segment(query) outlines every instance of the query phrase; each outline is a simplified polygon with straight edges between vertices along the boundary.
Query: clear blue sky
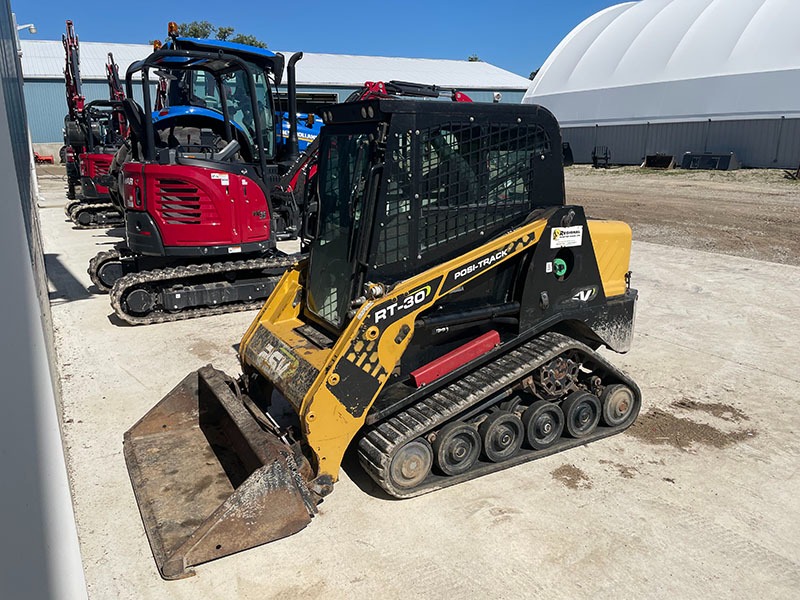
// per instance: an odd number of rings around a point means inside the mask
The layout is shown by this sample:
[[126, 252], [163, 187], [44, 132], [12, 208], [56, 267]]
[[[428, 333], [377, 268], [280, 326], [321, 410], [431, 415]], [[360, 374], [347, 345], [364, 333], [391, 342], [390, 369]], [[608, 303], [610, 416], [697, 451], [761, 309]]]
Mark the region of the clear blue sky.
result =
[[332, 0], [325, 2], [214, 0], [120, 1], [10, 0], [19, 24], [33, 22], [39, 30], [35, 37], [23, 30], [21, 38], [59, 40], [65, 29], [65, 19], [72, 19], [80, 40], [146, 44], [151, 38], [165, 38], [167, 21], [207, 20], [217, 25], [233, 26], [238, 33], [253, 34], [274, 50], [386, 56], [463, 59], [475, 53], [483, 60], [525, 77], [541, 65], [560, 40], [585, 18], [623, 0], [466, 0], [450, 2], [431, 0], [352, 2]]

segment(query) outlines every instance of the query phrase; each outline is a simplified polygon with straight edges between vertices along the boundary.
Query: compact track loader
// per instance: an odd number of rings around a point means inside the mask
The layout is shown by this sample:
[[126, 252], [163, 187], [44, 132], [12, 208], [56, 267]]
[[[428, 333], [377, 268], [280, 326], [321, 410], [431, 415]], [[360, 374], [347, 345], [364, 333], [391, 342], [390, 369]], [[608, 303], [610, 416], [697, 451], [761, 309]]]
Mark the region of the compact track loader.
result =
[[[401, 498], [419, 495], [619, 433], [632, 424], [642, 401], [637, 385], [596, 351], [601, 346], [625, 353], [631, 344], [637, 292], [629, 286], [630, 227], [620, 222], [587, 220], [581, 207], [565, 205], [560, 130], [549, 111], [534, 105], [468, 104], [380, 99], [326, 107], [319, 149], [319, 219], [308, 257], [287, 270], [243, 338], [239, 350], [243, 375], [236, 380], [209, 366], [192, 373], [124, 435], [125, 455], [147, 534], [163, 578], [190, 576], [194, 565], [296, 533], [310, 522], [320, 501], [332, 490], [346, 450], [357, 454], [362, 467], [390, 495]], [[289, 405], [290, 421], [281, 423], [279, 405]]]

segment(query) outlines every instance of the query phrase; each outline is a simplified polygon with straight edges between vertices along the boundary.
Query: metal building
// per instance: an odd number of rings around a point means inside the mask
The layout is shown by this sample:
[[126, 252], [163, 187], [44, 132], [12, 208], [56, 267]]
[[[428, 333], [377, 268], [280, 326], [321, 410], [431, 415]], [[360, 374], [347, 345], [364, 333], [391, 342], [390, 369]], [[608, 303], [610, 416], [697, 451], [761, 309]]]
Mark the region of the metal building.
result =
[[638, 164], [646, 155], [660, 153], [675, 155], [678, 160], [684, 152], [734, 153], [746, 167], [796, 168], [800, 160], [800, 34], [800, 13], [795, 2], [787, 0], [643, 0], [615, 5], [588, 18], [567, 35], [545, 62], [522, 101], [542, 104], [554, 112], [578, 162], [590, 162], [593, 146], [607, 146], [613, 163]]
[[[316, 103], [341, 101], [367, 81], [400, 80], [458, 88], [476, 101], [492, 102], [495, 93], [500, 93], [503, 102], [520, 103], [530, 82], [525, 78], [487, 63], [452, 60], [305, 53], [297, 68], [299, 110]], [[64, 50], [61, 41], [21, 40], [22, 62], [25, 81], [25, 98], [33, 143], [61, 143], [63, 119], [66, 110], [64, 76]], [[108, 98], [108, 90], [105, 78], [105, 67], [108, 52], [112, 52], [122, 77], [130, 63], [145, 57], [152, 52], [152, 46], [139, 44], [120, 44], [80, 41], [82, 91], [88, 100]]]

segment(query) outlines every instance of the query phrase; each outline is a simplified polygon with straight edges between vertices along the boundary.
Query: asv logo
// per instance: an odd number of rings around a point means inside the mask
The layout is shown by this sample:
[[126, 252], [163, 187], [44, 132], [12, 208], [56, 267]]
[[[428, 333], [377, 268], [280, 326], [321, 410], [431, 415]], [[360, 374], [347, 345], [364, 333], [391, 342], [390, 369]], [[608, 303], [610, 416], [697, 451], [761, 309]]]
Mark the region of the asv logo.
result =
[[280, 379], [291, 367], [295, 366], [296, 361], [293, 360], [282, 351], [271, 344], [267, 344], [265, 348], [259, 354], [265, 369], [268, 373], [273, 375]]
[[597, 288], [592, 287], [586, 289], [580, 290], [573, 295], [572, 300], [580, 302], [587, 302], [595, 298], [597, 294]]
[[376, 311], [374, 319], [375, 324], [392, 317], [401, 312], [409, 310], [418, 305], [423, 303], [427, 299], [431, 292], [431, 286], [429, 285], [410, 293], [403, 298], [396, 301]]

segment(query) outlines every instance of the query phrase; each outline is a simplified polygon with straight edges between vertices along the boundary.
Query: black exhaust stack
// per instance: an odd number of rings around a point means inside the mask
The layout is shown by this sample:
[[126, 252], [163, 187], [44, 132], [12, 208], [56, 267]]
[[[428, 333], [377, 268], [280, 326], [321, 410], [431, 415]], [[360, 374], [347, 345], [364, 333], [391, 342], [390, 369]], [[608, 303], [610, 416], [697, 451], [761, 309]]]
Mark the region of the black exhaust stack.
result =
[[287, 149], [288, 153], [286, 157], [286, 162], [293, 162], [299, 156], [299, 149], [297, 123], [297, 100], [296, 77], [296, 71], [295, 64], [304, 57], [302, 52], [296, 52], [289, 59], [286, 69], [287, 75], [288, 108], [289, 122], [290, 128], [287, 143]]

